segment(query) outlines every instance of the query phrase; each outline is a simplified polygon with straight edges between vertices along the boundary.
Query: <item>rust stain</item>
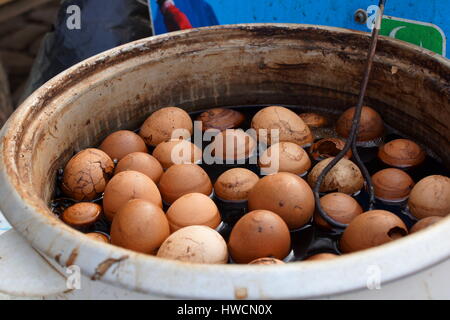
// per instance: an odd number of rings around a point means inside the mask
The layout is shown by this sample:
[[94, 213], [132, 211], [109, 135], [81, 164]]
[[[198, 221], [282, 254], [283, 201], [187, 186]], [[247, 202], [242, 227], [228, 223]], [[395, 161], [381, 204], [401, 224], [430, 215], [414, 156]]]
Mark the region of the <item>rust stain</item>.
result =
[[98, 265], [95, 271], [95, 274], [90, 278], [93, 280], [100, 280], [103, 276], [113, 265], [125, 260], [129, 258], [130, 257], [126, 255], [117, 259], [111, 258], [105, 260]]
[[235, 298], [240, 300], [245, 299], [248, 297], [248, 292], [247, 288], [235, 288]]
[[[74, 263], [77, 257], [78, 257], [78, 252], [79, 254], [78, 250], [80, 249], [76, 248], [74, 249], [73, 249], [66, 263], [66, 266], [70, 266], [75, 264]], [[55, 258], [56, 260], [56, 257]]]

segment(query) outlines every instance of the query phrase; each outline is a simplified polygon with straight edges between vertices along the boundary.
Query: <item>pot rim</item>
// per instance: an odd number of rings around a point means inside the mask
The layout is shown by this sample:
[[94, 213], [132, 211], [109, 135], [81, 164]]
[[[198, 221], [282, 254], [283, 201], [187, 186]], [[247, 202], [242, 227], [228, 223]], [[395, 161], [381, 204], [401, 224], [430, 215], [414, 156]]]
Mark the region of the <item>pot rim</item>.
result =
[[[33, 185], [24, 185], [21, 179], [22, 169], [17, 167], [17, 142], [13, 137], [19, 135], [32, 108], [46, 108], [42, 103], [44, 97], [48, 98], [48, 91], [61, 85], [64, 79], [105, 61], [117, 59], [116, 64], [123, 62], [122, 55], [133, 50], [149, 51], [150, 45], [188, 37], [195, 38], [213, 32], [226, 32], [232, 30], [265, 30], [269, 28], [281, 28], [287, 31], [296, 29], [323, 30], [334, 33], [356, 34], [367, 38], [367, 33], [339, 28], [296, 24], [241, 24], [209, 27], [180, 31], [139, 40], [106, 51], [81, 62], [54, 77], [28, 97], [10, 118], [1, 130], [0, 161], [0, 208], [9, 221], [33, 246], [63, 266], [74, 264], [79, 265], [83, 273], [95, 280], [99, 280], [140, 292], [156, 294], [167, 297], [188, 298], [301, 298], [331, 295], [366, 288], [374, 266], [379, 268], [382, 284], [407, 276], [450, 258], [450, 243], [447, 238], [450, 231], [450, 216], [428, 229], [387, 244], [327, 261], [295, 262], [280, 266], [230, 265], [201, 265], [167, 260], [117, 247], [92, 240], [66, 225], [51, 213], [46, 203], [31, 192]], [[391, 38], [381, 37], [381, 41], [396, 44], [419, 55], [426, 55], [449, 68], [449, 61], [424, 49]], [[63, 87], [61, 93], [68, 88]]]

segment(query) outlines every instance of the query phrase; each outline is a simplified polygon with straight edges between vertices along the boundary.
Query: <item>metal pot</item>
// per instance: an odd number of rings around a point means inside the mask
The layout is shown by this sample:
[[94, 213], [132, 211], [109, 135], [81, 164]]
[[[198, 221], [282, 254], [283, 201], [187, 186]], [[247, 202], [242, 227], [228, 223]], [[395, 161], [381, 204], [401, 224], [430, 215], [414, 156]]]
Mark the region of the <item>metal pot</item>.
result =
[[[115, 48], [84, 61], [62, 73], [41, 87], [20, 106], [1, 131], [0, 160], [0, 208], [12, 225], [35, 248], [51, 260], [62, 266], [77, 264], [85, 276], [136, 292], [167, 297], [210, 298], [298, 298], [327, 297], [355, 290], [364, 290], [368, 282], [368, 271], [375, 265], [380, 271], [382, 285], [407, 277], [425, 270], [449, 265], [450, 249], [450, 218], [426, 230], [379, 247], [327, 261], [290, 263], [282, 266], [216, 265], [197, 265], [165, 260], [94, 241], [64, 224], [47, 207], [53, 191], [56, 171], [69, 159], [73, 152], [96, 144], [112, 131], [125, 128], [136, 128], [153, 111], [163, 106], [176, 105], [190, 111], [220, 106], [258, 104], [310, 105], [339, 112], [355, 104], [369, 41], [368, 34], [339, 28], [288, 24], [255, 24], [211, 27], [178, 32], [144, 39]], [[378, 109], [386, 122], [432, 149], [445, 165], [450, 166], [450, 80], [450, 62], [444, 58], [424, 49], [381, 36], [365, 103]]]

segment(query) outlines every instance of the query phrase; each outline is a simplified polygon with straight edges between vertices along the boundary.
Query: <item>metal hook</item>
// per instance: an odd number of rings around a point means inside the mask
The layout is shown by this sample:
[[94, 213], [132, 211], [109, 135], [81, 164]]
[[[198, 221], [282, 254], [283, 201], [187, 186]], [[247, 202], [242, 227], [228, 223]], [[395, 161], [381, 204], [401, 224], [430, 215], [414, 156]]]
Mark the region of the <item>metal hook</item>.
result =
[[320, 199], [319, 190], [326, 175], [346, 154], [351, 147], [355, 162], [361, 171], [366, 182], [366, 186], [369, 194], [369, 210], [373, 210], [375, 201], [374, 191], [370, 175], [364, 164], [361, 160], [357, 151], [356, 143], [364, 99], [371, 71], [376, 50], [377, 43], [386, 0], [379, 0], [379, 11], [377, 15], [375, 25], [372, 30], [370, 46], [365, 66], [365, 70], [360, 90], [358, 101], [352, 123], [350, 134], [343, 149], [338, 154], [323, 170], [319, 176], [313, 189], [315, 200], [316, 209], [321, 217], [329, 224], [334, 227], [340, 229], [345, 229], [348, 225], [334, 220], [324, 211], [320, 203]]

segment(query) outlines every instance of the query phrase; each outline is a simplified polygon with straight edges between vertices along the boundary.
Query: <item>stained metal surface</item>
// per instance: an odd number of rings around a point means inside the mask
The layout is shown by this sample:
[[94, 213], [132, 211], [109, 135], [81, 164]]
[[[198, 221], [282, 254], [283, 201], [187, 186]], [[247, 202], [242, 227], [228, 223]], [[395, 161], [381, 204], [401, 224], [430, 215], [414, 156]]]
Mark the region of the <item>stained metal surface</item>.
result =
[[[74, 152], [96, 144], [113, 131], [125, 128], [136, 128], [153, 110], [173, 104], [189, 111], [221, 106], [254, 104], [273, 104], [311, 105], [339, 112], [356, 103], [362, 71], [369, 42], [367, 34], [335, 28], [282, 24], [224, 26], [190, 30], [144, 39], [113, 49], [82, 62], [51, 80], [27, 99], [13, 115], [1, 131], [0, 160], [0, 208], [11, 223], [30, 243], [61, 265], [74, 264], [79, 265], [86, 276], [136, 291], [167, 297], [213, 298], [296, 298], [324, 296], [364, 288], [367, 280], [367, 268], [377, 264], [383, 271], [383, 281], [387, 282], [415, 273], [450, 258], [448, 235], [450, 231], [450, 218], [424, 231], [386, 245], [324, 262], [299, 262], [273, 267], [230, 265], [198, 265], [164, 260], [94, 241], [65, 225], [49, 211], [47, 204], [53, 191], [56, 169], [62, 166]], [[450, 64], [448, 60], [414, 46], [381, 37], [367, 94], [366, 102], [380, 112], [385, 121], [433, 150], [450, 167], [450, 98]]]

